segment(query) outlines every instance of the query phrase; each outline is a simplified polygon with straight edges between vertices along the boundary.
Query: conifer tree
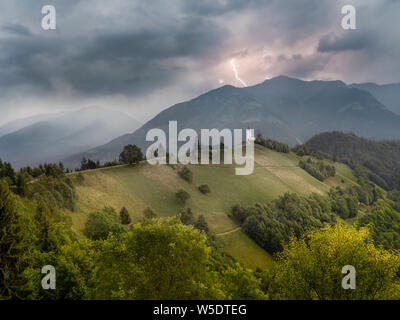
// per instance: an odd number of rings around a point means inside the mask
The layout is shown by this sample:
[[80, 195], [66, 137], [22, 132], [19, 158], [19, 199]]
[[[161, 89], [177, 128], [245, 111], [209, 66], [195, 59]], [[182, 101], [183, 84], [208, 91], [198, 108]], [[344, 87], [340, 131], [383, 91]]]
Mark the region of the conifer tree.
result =
[[22, 275], [26, 262], [24, 257], [25, 249], [23, 233], [20, 217], [17, 212], [16, 205], [14, 198], [10, 191], [8, 186], [4, 181], [0, 181], [0, 298], [4, 298], [8, 299], [13, 298], [21, 298], [24, 293], [24, 282]]
[[128, 210], [124, 207], [123, 206], [120, 212], [120, 215], [121, 223], [127, 225], [125, 224], [130, 224], [131, 222], [131, 220]]

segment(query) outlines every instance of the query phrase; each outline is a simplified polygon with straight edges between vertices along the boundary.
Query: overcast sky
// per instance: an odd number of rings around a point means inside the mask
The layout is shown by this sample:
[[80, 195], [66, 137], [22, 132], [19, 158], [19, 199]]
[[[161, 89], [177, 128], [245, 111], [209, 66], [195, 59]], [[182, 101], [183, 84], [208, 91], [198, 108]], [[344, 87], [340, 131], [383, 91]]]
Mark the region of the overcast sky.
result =
[[[338, 79], [348, 82], [370, 82], [385, 83], [400, 82], [400, 0], [148, 0], [0, 0], [0, 124], [12, 119], [43, 113], [64, 111], [95, 105], [122, 111], [143, 122], [170, 105], [186, 100], [225, 84], [241, 86], [230, 62], [233, 58], [239, 76], [245, 84], [252, 85], [281, 74], [306, 79]], [[351, 4], [357, 8], [357, 30], [344, 30], [341, 26], [341, 6]], [[41, 7], [48, 4], [55, 5], [57, 16], [57, 29], [45, 31], [41, 27]]]

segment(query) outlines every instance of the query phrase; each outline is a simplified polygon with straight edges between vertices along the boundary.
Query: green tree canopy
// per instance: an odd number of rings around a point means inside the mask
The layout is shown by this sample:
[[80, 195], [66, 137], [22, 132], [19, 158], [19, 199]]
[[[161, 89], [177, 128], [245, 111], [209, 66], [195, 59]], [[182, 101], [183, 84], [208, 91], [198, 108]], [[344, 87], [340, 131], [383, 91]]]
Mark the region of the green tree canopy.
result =
[[103, 209], [95, 212], [90, 213], [88, 218], [85, 224], [84, 231], [85, 236], [93, 240], [106, 239], [110, 233], [117, 235], [121, 234], [124, 230], [119, 221], [118, 216], [114, 208], [110, 207], [104, 207]]
[[[368, 228], [362, 228], [358, 230], [338, 224], [333, 227], [328, 225], [319, 230], [308, 232], [306, 236], [299, 239], [293, 237], [284, 247], [283, 251], [277, 255], [277, 261], [268, 284], [268, 292], [273, 299], [319, 299], [323, 300], [338, 299], [399, 299], [399, 281], [396, 276], [400, 263], [400, 257], [398, 252], [384, 250], [375, 247]], [[346, 264], [354, 267], [356, 271], [356, 289], [342, 289], [342, 282], [343, 276], [342, 269]]]
[[119, 161], [125, 164], [132, 164], [137, 163], [143, 160], [144, 158], [143, 154], [141, 150], [138, 146], [129, 144], [125, 146], [119, 157]]
[[177, 199], [183, 204], [185, 204], [186, 203], [189, 198], [190, 200], [190, 194], [182, 189], [180, 189], [180, 191], [179, 189], [177, 193], [176, 191], [176, 195], [175, 193]]
[[176, 218], [147, 220], [134, 226], [133, 230], [123, 235], [121, 240], [111, 237], [104, 241], [98, 251], [96, 262], [97, 267], [93, 281], [92, 297], [98, 299], [214, 299], [223, 298], [223, 294], [219, 287], [217, 274], [209, 269], [210, 257], [210, 249], [206, 244], [206, 236], [190, 226], [185, 226]]

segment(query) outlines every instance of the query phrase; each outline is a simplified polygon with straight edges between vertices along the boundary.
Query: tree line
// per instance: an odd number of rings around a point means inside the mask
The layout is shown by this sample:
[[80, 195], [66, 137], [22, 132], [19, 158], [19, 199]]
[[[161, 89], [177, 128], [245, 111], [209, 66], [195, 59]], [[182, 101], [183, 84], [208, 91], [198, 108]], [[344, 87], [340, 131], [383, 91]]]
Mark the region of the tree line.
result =
[[363, 175], [376, 184], [386, 190], [400, 190], [400, 141], [375, 141], [362, 138], [350, 133], [336, 132], [329, 132], [319, 134], [313, 137], [307, 142], [305, 146], [297, 147], [298, 151], [302, 149], [310, 152], [322, 152], [335, 161], [340, 161], [348, 165], [359, 175]]
[[317, 179], [321, 181], [323, 181], [329, 177], [331, 177], [335, 176], [336, 170], [334, 166], [329, 164], [327, 164], [320, 160], [314, 161], [310, 158], [309, 157], [306, 161], [300, 160], [299, 163], [299, 167], [306, 171], [311, 175]]

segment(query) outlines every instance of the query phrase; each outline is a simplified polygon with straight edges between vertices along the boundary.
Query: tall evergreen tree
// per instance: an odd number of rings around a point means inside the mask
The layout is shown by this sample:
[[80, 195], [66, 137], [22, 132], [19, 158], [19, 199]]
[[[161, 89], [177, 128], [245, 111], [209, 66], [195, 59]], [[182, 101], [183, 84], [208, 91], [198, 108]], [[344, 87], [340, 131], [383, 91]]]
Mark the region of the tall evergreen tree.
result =
[[125, 207], [121, 207], [123, 208], [120, 211], [120, 215], [121, 223], [127, 225], [125, 224], [129, 224], [131, 223], [131, 219], [128, 211]]
[[17, 212], [16, 205], [14, 197], [11, 193], [8, 186], [4, 181], [0, 181], [0, 299], [3, 298], [9, 299], [14, 298], [22, 298], [24, 294], [24, 280], [22, 276], [26, 263], [24, 256], [26, 247], [25, 248], [22, 226], [20, 218]]

